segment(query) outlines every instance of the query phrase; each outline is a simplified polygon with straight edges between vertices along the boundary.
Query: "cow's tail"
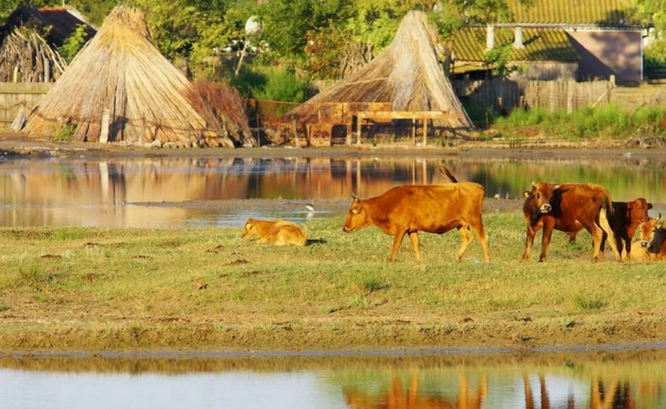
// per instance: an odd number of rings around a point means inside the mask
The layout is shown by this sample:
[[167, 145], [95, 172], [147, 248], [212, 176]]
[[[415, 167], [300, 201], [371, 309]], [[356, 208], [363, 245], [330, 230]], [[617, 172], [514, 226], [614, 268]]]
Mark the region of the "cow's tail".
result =
[[458, 183], [458, 181], [446, 166], [442, 165], [439, 169], [441, 174], [445, 176], [453, 183]]
[[613, 217], [613, 211], [612, 200], [609, 193], [607, 191], [604, 195], [605, 197], [605, 201], [601, 208], [599, 215], [599, 225], [603, 231], [607, 235], [607, 239], [616, 257], [621, 261], [621, 255], [618, 249], [617, 243], [614, 232], [612, 228], [610, 223], [609, 218]]

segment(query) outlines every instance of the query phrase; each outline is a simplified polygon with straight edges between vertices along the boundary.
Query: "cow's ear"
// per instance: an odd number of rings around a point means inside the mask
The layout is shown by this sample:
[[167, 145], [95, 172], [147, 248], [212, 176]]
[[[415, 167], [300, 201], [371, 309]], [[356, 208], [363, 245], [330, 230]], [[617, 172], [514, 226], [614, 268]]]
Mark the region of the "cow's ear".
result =
[[253, 224], [251, 222], [247, 222], [249, 223], [246, 223], [245, 228], [247, 230], [249, 230], [253, 228]]
[[653, 208], [653, 204], [649, 203], [648, 204], [648, 208], [647, 206], [648, 210]]
[[532, 193], [529, 191], [524, 191], [524, 195], [527, 199], [530, 195]]
[[552, 191], [557, 190], [561, 188], [561, 186], [559, 183], [558, 185], [554, 185], [553, 189], [554, 190]]

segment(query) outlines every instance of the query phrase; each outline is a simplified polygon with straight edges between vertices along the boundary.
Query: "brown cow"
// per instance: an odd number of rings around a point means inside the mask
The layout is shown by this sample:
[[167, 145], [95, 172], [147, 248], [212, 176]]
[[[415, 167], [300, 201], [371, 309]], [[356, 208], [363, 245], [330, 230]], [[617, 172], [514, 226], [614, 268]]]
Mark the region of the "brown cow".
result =
[[593, 249], [593, 260], [598, 260], [604, 232], [608, 234], [611, 246], [618, 260], [622, 260], [617, 248], [615, 236], [609, 224], [608, 213], [612, 213], [611, 196], [607, 189], [601, 186], [590, 184], [561, 184], [533, 183], [533, 187], [525, 202], [523, 209], [527, 224], [527, 233], [525, 249], [523, 260], [528, 260], [536, 232], [543, 226], [542, 247], [540, 262], [545, 260], [553, 229], [557, 226], [558, 230], [570, 233], [575, 233], [584, 228], [592, 235], [594, 244]]
[[285, 245], [291, 245], [304, 246], [308, 240], [303, 232], [296, 224], [284, 220], [272, 221], [258, 220], [249, 218], [244, 227], [242, 235], [243, 238], [260, 238], [260, 243], [272, 243], [280, 246]]
[[[648, 211], [654, 206], [643, 198], [639, 198], [631, 202], [612, 202], [613, 208], [613, 213], [609, 215], [609, 223], [615, 235], [616, 242], [623, 259], [630, 258], [631, 250], [631, 243], [634, 235], [639, 225], [649, 220], [649, 216]], [[601, 245], [600, 250], [603, 255], [607, 238], [604, 233]]]
[[639, 237], [637, 241], [632, 244], [632, 250], [629, 259], [635, 261], [653, 261], [656, 259], [656, 255], [648, 251], [649, 246], [654, 237], [654, 232], [662, 225], [660, 212], [659, 218], [648, 218], [648, 220], [640, 224], [637, 229], [639, 233]]
[[405, 235], [408, 234], [418, 262], [421, 261], [418, 233], [420, 231], [442, 234], [455, 228], [458, 229], [462, 242], [456, 256], [456, 261], [460, 261], [473, 239], [472, 230], [478, 238], [483, 248], [486, 263], [490, 261], [488, 238], [484, 230], [481, 215], [485, 190], [480, 184], [469, 182], [459, 182], [450, 184], [395, 187], [380, 196], [365, 200], [354, 197], [343, 226], [344, 232], [352, 232], [374, 224], [387, 234], [394, 236], [390, 261], [394, 261], [399, 248]]

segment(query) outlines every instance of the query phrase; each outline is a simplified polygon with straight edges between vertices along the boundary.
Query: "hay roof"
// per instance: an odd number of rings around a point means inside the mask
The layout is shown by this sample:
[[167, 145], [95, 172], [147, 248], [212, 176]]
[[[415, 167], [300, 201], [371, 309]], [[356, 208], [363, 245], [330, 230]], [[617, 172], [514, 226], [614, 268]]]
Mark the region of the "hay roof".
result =
[[430, 25], [426, 14], [419, 11], [411, 11], [403, 19], [392, 43], [373, 60], [346, 78], [307, 101], [286, 115], [307, 122], [316, 120], [317, 104], [335, 102], [380, 102], [391, 103], [394, 111], [422, 111], [439, 110], [465, 114], [462, 120], [448, 121], [452, 127], [463, 130], [473, 128], [461, 103], [453, 91], [451, 84], [438, 61], [438, 45], [434, 28]]
[[108, 109], [108, 141], [149, 142], [155, 139], [163, 141], [193, 141], [206, 127], [206, 123], [184, 95], [190, 84], [186, 77], [165, 58], [151, 42], [143, 14], [140, 10], [120, 5], [111, 12], [95, 37], [85, 46], [59, 80], [30, 115], [25, 132], [35, 136], [47, 136], [54, 133], [63, 122], [75, 125], [74, 139], [81, 141], [99, 141], [104, 113]]

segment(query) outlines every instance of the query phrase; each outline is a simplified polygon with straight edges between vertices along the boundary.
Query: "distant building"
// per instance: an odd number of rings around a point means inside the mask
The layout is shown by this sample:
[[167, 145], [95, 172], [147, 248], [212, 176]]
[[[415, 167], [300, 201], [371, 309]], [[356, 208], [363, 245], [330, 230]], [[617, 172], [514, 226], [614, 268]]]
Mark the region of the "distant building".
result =
[[487, 50], [500, 47], [508, 47], [510, 66], [521, 68], [515, 75], [530, 79], [568, 79], [585, 80], [601, 78], [608, 79], [613, 74], [618, 82], [635, 83], [644, 80], [643, 63], [644, 37], [647, 37], [647, 28], [632, 19], [627, 2], [622, 0], [535, 0], [527, 6], [513, 0], [510, 7], [513, 15], [512, 21], [504, 21], [485, 27], [477, 26], [459, 30], [453, 37], [453, 57], [452, 74], [482, 75], [490, 69], [486, 57]]
[[10, 14], [5, 23], [0, 29], [0, 38], [4, 39], [4, 37], [11, 33], [15, 27], [26, 26], [42, 29], [40, 31], [47, 32], [46, 40], [53, 46], [58, 47], [62, 46], [68, 37], [76, 30], [79, 25], [84, 25], [88, 40], [92, 38], [97, 32], [96, 28], [88, 22], [86, 18], [74, 8], [70, 6], [60, 7], [45, 7], [36, 9], [23, 5], [19, 5], [15, 11]]

